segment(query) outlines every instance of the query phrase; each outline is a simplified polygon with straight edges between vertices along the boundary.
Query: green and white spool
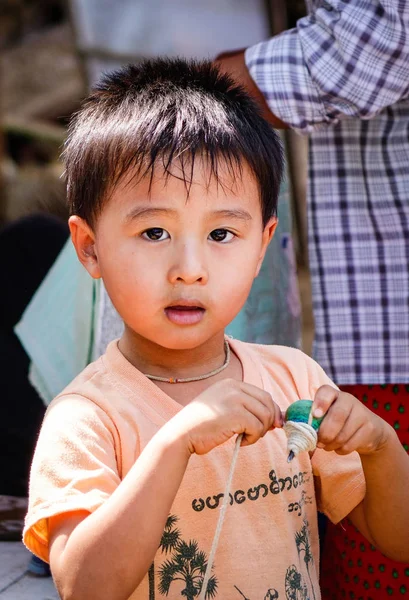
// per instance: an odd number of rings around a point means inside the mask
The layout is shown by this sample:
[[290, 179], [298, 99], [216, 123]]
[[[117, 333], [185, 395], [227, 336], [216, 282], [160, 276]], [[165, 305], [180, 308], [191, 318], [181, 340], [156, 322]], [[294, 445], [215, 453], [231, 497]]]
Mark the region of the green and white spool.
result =
[[318, 418], [313, 417], [311, 411], [313, 402], [310, 400], [299, 400], [290, 405], [286, 411], [284, 429], [287, 436], [287, 445], [289, 453], [288, 462], [289, 462], [302, 451], [311, 451], [315, 449], [317, 444], [317, 432], [324, 417]]

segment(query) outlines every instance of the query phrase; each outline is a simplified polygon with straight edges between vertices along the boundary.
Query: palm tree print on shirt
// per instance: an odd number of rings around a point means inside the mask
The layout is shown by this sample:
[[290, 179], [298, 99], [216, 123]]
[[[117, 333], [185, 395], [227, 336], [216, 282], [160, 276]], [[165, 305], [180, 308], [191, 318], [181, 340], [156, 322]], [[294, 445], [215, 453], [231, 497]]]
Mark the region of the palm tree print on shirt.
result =
[[303, 553], [304, 562], [306, 566], [307, 573], [311, 587], [312, 592], [314, 600], [315, 598], [314, 587], [311, 578], [309, 567], [314, 562], [313, 557], [311, 545], [309, 537], [309, 523], [305, 518], [303, 521], [303, 525], [300, 531], [296, 532], [295, 536], [295, 540], [299, 557], [301, 557], [301, 553]]
[[[185, 586], [180, 595], [188, 600], [193, 600], [199, 596], [207, 566], [207, 557], [205, 553], [199, 550], [198, 544], [194, 539], [187, 542], [181, 540], [181, 531], [174, 527], [178, 520], [177, 516], [169, 515], [159, 547], [165, 554], [171, 553], [170, 558], [164, 561], [158, 572], [159, 579], [158, 590], [161, 595], [168, 596], [172, 583], [176, 581], [183, 581]], [[215, 598], [217, 591], [217, 579], [213, 574], [209, 580], [205, 599]], [[149, 583], [149, 600], [155, 600], [155, 576], [154, 563], [148, 573]]]
[[[160, 581], [159, 586], [159, 591], [161, 594], [168, 595], [171, 584], [175, 581], [184, 581], [185, 587], [180, 593], [188, 600], [194, 600], [200, 593], [204, 578], [207, 566], [207, 558], [205, 553], [198, 548], [198, 543], [194, 540], [190, 540], [188, 543], [183, 541], [179, 542], [170, 559], [165, 561], [162, 565], [159, 572]], [[216, 596], [217, 588], [217, 580], [215, 576], [211, 576], [209, 580], [205, 598], [212, 598]]]
[[[163, 534], [160, 543], [159, 548], [166, 554], [171, 551], [175, 550], [180, 540], [180, 530], [174, 527], [179, 518], [174, 515], [169, 515], [167, 519]], [[155, 568], [153, 562], [148, 572], [149, 588], [149, 600], [155, 600]]]

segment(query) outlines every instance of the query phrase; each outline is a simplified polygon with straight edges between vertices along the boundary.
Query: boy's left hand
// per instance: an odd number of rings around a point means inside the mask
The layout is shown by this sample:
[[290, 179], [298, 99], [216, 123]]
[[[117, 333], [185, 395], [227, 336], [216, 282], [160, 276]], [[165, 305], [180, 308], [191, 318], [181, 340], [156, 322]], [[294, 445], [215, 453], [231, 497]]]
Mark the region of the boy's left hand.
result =
[[369, 410], [356, 398], [350, 394], [338, 390], [328, 385], [324, 385], [317, 390], [312, 407], [312, 415], [318, 418], [325, 414], [325, 418], [322, 422], [318, 432], [318, 440], [317, 447], [343, 455], [356, 451], [361, 455], [375, 453], [385, 445], [393, 432], [392, 428], [382, 419]]

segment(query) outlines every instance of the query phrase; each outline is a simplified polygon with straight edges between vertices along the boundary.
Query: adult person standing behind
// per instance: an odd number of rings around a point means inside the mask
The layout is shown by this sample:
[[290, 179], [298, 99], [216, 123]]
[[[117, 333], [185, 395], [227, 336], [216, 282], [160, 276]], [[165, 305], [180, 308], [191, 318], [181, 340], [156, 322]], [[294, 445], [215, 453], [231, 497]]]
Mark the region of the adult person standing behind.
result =
[[[308, 16], [298, 21], [296, 27], [246, 50], [220, 55], [219, 64], [243, 83], [258, 100], [265, 115], [276, 127], [290, 127], [309, 136], [308, 207], [309, 253], [315, 324], [314, 357], [342, 389], [353, 394], [395, 427], [406, 450], [409, 443], [409, 2], [372, 0], [308, 0]], [[392, 595], [400, 595], [409, 590], [409, 565], [395, 563], [374, 550], [348, 522], [342, 528], [328, 525], [322, 569], [322, 600], [346, 597], [380, 600]], [[384, 485], [394, 485], [392, 479]]]

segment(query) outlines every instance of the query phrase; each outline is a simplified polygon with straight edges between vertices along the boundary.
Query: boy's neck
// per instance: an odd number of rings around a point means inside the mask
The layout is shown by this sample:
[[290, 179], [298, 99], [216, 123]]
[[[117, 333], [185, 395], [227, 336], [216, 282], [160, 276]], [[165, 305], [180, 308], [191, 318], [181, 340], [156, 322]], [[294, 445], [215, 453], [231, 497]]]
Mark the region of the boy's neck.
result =
[[192, 349], [175, 350], [166, 348], [139, 336], [125, 326], [125, 331], [119, 342], [119, 348], [121, 352], [130, 363], [143, 373], [170, 378], [185, 378], [203, 375], [221, 366], [225, 360], [224, 331], [202, 344]]

